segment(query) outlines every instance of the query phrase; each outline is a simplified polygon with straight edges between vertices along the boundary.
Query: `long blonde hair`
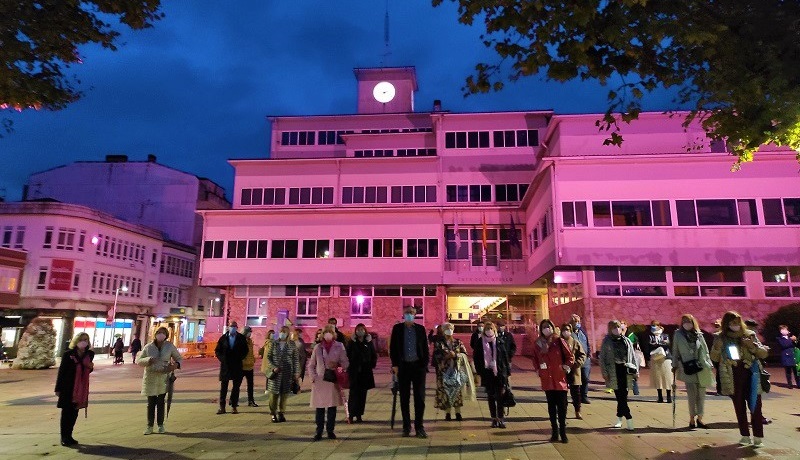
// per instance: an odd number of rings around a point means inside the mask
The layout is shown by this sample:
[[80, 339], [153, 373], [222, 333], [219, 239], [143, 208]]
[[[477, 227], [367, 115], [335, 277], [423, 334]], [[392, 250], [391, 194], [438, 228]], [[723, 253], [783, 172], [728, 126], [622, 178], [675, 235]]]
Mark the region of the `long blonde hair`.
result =
[[72, 350], [76, 348], [78, 341], [79, 343], [84, 337], [88, 343], [86, 350], [91, 350], [92, 348], [90, 336], [85, 332], [78, 332], [73, 338], [68, 345], [68, 349]]

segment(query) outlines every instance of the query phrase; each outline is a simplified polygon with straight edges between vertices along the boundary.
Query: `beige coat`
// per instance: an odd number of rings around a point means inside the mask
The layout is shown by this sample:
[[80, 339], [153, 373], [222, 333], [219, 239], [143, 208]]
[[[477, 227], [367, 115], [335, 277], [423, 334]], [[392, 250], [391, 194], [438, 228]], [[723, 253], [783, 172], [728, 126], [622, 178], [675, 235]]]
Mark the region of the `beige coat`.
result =
[[165, 341], [160, 350], [153, 341], [146, 344], [137, 359], [137, 364], [145, 368], [142, 381], [142, 389], [141, 394], [147, 396], [158, 396], [167, 392], [167, 378], [169, 374], [166, 369], [169, 364], [174, 362], [178, 363], [182, 361], [182, 357], [175, 347], [171, 342]]
[[[728, 332], [724, 334], [715, 334], [715, 336], [710, 353], [710, 357], [712, 361], [719, 363], [719, 367], [718, 371], [720, 376], [721, 391], [723, 395], [729, 396], [734, 394], [733, 367], [739, 365], [744, 365], [748, 370], [752, 365], [754, 360], [767, 358], [768, 352], [768, 348], [762, 345], [753, 331], [745, 330], [738, 333]], [[727, 350], [729, 346], [735, 346], [738, 350], [741, 359], [738, 361], [731, 360]], [[762, 394], [763, 392], [759, 379], [757, 394]]]
[[577, 340], [571, 337], [567, 340], [565, 339], [568, 348], [572, 353], [575, 359], [575, 361], [567, 378], [569, 385], [582, 385], [581, 371], [586, 359], [586, 354], [582, 344]]
[[324, 351], [324, 346], [322, 343], [315, 347], [308, 365], [308, 372], [312, 381], [312, 388], [310, 402], [310, 407], [315, 408], [325, 408], [343, 405], [342, 397], [339, 390], [338, 385], [323, 380], [323, 376], [326, 368], [333, 363], [338, 363], [338, 366], [346, 370], [349, 366], [349, 362], [344, 345], [340, 342], [334, 341], [332, 346], [329, 352]]

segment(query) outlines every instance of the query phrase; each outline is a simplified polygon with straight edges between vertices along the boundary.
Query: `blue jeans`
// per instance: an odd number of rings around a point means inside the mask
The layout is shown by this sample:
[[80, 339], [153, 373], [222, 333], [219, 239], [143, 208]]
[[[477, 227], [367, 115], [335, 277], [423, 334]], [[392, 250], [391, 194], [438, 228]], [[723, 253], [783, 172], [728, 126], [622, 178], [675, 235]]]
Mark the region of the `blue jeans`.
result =
[[591, 367], [591, 365], [584, 365], [581, 369], [581, 396], [582, 400], [588, 400], [588, 389]]

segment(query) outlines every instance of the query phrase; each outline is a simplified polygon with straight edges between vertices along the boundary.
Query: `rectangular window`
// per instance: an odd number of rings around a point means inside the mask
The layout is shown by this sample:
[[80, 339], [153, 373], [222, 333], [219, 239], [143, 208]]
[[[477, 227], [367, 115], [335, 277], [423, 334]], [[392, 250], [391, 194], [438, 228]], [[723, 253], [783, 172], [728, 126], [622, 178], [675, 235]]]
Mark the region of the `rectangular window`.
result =
[[241, 195], [240, 204], [243, 205], [251, 205], [252, 189], [248, 188], [245, 188], [241, 190]]
[[625, 226], [652, 226], [650, 203], [649, 201], [614, 201], [612, 204], [612, 222], [614, 227]]
[[786, 222], [787, 225], [800, 225], [800, 198], [785, 198], [783, 200]]
[[737, 202], [737, 207], [739, 219], [739, 225], [758, 225], [758, 221], [756, 207], [756, 203], [754, 199], [739, 199]]
[[246, 320], [246, 325], [253, 327], [263, 326], [267, 326], [268, 303], [268, 299], [263, 297], [259, 298], [246, 298], [247, 305]]
[[312, 318], [317, 316], [317, 309], [318, 299], [309, 297], [297, 297], [297, 308], [296, 312], [298, 317]]
[[303, 240], [302, 251], [302, 258], [328, 258], [330, 254], [329, 253], [329, 240]]
[[403, 257], [403, 239], [373, 239], [373, 257]]
[[763, 199], [762, 201], [765, 223], [767, 225], [784, 225], [784, 219], [781, 199]]
[[406, 257], [438, 257], [438, 239], [408, 239], [406, 242]]
[[652, 205], [653, 225], [658, 226], [672, 226], [671, 220], [670, 207], [668, 200], [656, 200], [652, 201]]
[[372, 297], [368, 297], [361, 295], [355, 297], [351, 297], [351, 307], [350, 311], [353, 318], [367, 318], [372, 316]]
[[423, 318], [424, 302], [424, 297], [403, 297], [402, 302], [402, 309], [404, 310], [409, 307], [415, 308], [416, 312], [416, 318]]
[[608, 227], [612, 226], [612, 220], [610, 202], [606, 201], [592, 201], [593, 215], [593, 222], [595, 227]]
[[43, 248], [48, 249], [52, 247], [52, 242], [54, 227], [46, 227], [45, 232], [43, 247]]
[[701, 226], [724, 225], [738, 225], [736, 200], [730, 199], [715, 199], [713, 200], [696, 200], [698, 224]]
[[42, 290], [46, 288], [48, 269], [49, 268], [45, 266], [41, 266], [39, 270], [36, 288], [38, 290]]
[[490, 138], [489, 131], [471, 131], [467, 132], [445, 132], [445, 148], [468, 148], [472, 149], [477, 148], [489, 148], [490, 144]]
[[678, 226], [697, 226], [697, 217], [695, 212], [695, 208], [694, 201], [690, 200], [676, 200], [676, 206], [678, 221]]
[[742, 267], [673, 267], [672, 271], [675, 296], [682, 297], [746, 297], [746, 287], [744, 283], [744, 272]]

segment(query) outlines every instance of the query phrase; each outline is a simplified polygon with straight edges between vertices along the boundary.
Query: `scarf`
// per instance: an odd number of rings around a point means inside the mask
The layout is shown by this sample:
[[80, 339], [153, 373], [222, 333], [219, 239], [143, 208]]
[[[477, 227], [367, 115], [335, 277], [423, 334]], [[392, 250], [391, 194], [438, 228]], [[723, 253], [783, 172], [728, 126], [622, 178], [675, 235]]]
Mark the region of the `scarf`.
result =
[[619, 364], [623, 364], [628, 362], [628, 354], [627, 345], [624, 340], [622, 335], [616, 336], [611, 335], [611, 342], [613, 346], [614, 359], [615, 363]]
[[696, 330], [686, 331], [687, 330], [681, 328], [681, 331], [684, 336], [690, 345], [695, 345], [698, 339], [700, 334]]
[[75, 381], [74, 384], [72, 397], [72, 401], [77, 409], [88, 408], [89, 390], [89, 375], [91, 371], [88, 366], [91, 361], [91, 359], [88, 353], [84, 353], [83, 357], [78, 357], [77, 352], [72, 358], [76, 365]]
[[497, 340], [490, 341], [484, 336], [482, 340], [484, 355], [484, 364], [485, 368], [491, 370], [496, 377], [497, 374], [497, 364], [496, 360], [497, 352]]
[[330, 351], [334, 342], [334, 340], [328, 341], [323, 340], [322, 343], [324, 350], [328, 352]]

